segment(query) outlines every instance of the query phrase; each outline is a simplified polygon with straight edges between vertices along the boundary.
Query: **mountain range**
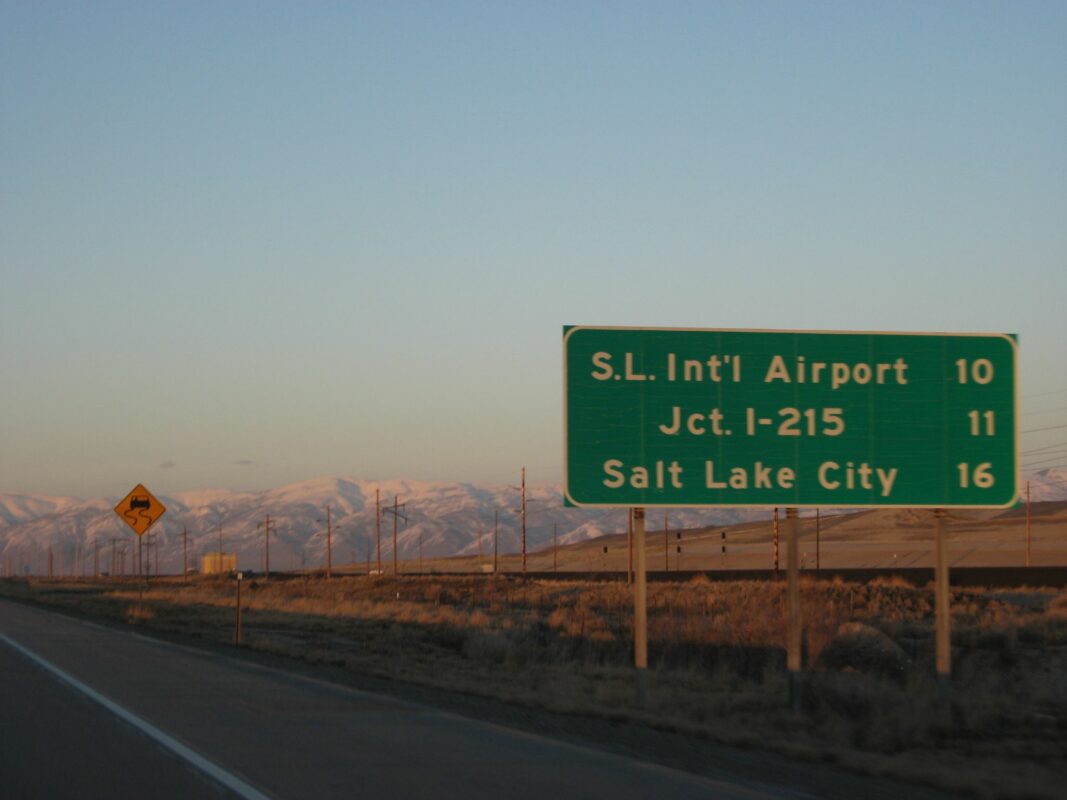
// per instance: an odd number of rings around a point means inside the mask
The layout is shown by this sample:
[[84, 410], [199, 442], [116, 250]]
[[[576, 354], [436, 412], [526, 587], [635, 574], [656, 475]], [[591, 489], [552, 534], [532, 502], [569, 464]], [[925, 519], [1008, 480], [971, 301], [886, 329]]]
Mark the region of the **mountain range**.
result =
[[[271, 521], [271, 564], [274, 570], [324, 566], [329, 526], [334, 565], [374, 559], [377, 540], [376, 519], [380, 519], [382, 559], [391, 562], [395, 502], [397, 510], [397, 552], [401, 559], [417, 558], [421, 549], [425, 558], [459, 555], [493, 554], [494, 525], [498, 528], [500, 553], [516, 553], [521, 547], [520, 492], [514, 487], [472, 483], [325, 477], [257, 492], [214, 489], [157, 494], [168, 511], [151, 529], [150, 545], [157, 546], [160, 572], [181, 571], [185, 531], [191, 566], [200, 554], [220, 550], [237, 553], [240, 568], [263, 568], [263, 523], [268, 513]], [[4, 574], [46, 572], [48, 550], [52, 550], [55, 574], [91, 574], [98, 557], [101, 570], [109, 571], [111, 555], [129, 547], [131, 569], [135, 536], [113, 510], [120, 497], [83, 500], [73, 497], [0, 493], [0, 567]], [[555, 529], [562, 545], [626, 530], [626, 510], [564, 508], [560, 486], [527, 485], [527, 549], [530, 553], [551, 545]], [[689, 529], [733, 524], [769, 518], [768, 509], [729, 508], [725, 509], [671, 509], [667, 516], [670, 527]], [[1032, 501], [1067, 499], [1067, 469], [1052, 468], [1029, 475]], [[663, 518], [659, 511], [649, 514], [649, 529], [662, 529]]]

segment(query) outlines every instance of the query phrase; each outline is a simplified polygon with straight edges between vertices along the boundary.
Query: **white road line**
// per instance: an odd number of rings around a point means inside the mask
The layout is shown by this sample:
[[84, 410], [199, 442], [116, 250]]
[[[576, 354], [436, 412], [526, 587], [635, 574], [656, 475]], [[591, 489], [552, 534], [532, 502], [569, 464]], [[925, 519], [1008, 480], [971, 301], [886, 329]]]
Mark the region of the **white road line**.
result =
[[245, 800], [271, 800], [268, 796], [202, 756], [148, 722], [122, 707], [4, 634], [0, 634], [1, 640], [73, 688], [79, 691], [157, 742]]

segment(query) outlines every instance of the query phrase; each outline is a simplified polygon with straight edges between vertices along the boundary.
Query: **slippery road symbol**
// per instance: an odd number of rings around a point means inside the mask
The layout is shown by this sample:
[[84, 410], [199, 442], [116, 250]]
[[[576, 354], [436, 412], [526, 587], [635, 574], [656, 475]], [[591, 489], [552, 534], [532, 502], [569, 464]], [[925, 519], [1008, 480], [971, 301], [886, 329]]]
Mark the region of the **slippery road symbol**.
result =
[[129, 507], [122, 515], [130, 525], [136, 529], [138, 526], [138, 519], [143, 520], [145, 528], [151, 525], [154, 519], [149, 512], [151, 508], [151, 501], [148, 496], [138, 495], [131, 496]]
[[167, 509], [143, 486], [139, 484], [115, 507], [115, 512], [139, 535], [145, 533], [148, 529]]

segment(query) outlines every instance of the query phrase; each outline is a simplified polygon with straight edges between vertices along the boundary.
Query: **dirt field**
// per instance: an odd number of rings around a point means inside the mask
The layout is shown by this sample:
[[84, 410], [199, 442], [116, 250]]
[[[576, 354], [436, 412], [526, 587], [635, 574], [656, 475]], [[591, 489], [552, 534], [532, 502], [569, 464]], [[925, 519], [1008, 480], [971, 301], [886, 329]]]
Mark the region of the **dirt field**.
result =
[[[817, 523], [813, 512], [802, 512], [799, 542], [801, 569], [814, 569], [816, 564], [826, 569], [934, 567], [934, 518], [931, 510], [901, 509], [880, 509], [847, 514], [821, 515]], [[663, 513], [648, 513], [646, 549], [649, 570], [753, 570], [774, 567], [773, 524], [769, 521], [678, 532], [668, 525], [665, 537]], [[1027, 540], [1025, 507], [1005, 510], [951, 511], [945, 516], [950, 566], [1016, 567], [1026, 565]], [[546, 573], [554, 571], [615, 572], [626, 571], [630, 556], [625, 532], [559, 548], [554, 555], [552, 547], [529, 554], [527, 567], [530, 572]], [[1031, 510], [1030, 565], [1067, 567], [1067, 501], [1034, 503]], [[491, 554], [476, 557], [424, 560], [422, 572], [475, 572], [492, 570]], [[522, 570], [518, 555], [500, 556], [498, 569], [510, 572]], [[401, 571], [419, 572], [419, 562], [405, 561]], [[784, 565], [784, 512], [780, 524], [781, 559]], [[367, 566], [361, 562], [348, 567], [364, 573]]]
[[[982, 797], [1056, 797], [1067, 775], [1067, 592], [1051, 589], [953, 591], [953, 682], [946, 695], [933, 678], [933, 592], [893, 580], [865, 584], [803, 581], [802, 589], [806, 675], [801, 713], [789, 712], [784, 657], [784, 582], [714, 582], [701, 578], [684, 583], [652, 584], [649, 595], [650, 667], [646, 703], [637, 703], [632, 665], [632, 593], [624, 582], [586, 583], [507, 578], [426, 576], [250, 580], [244, 583], [243, 646], [365, 675], [446, 689], [559, 712], [632, 722], [742, 746], [767, 749], [948, 788]], [[234, 633], [235, 581], [203, 578], [185, 585], [172, 578], [152, 583], [141, 598], [137, 583], [0, 581], [2, 594], [88, 616], [134, 624], [189, 641], [227, 643]]]

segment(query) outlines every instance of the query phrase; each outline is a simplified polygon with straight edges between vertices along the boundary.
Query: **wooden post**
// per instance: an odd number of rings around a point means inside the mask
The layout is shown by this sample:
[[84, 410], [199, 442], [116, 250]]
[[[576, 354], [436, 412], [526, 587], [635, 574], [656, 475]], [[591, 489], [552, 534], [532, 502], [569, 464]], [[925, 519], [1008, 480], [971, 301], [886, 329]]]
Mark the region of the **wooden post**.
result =
[[638, 704], [643, 704], [645, 699], [647, 676], [647, 599], [645, 533], [645, 510], [642, 506], [632, 509], [634, 533], [634, 545], [636, 554], [635, 590], [634, 594], [635, 604], [634, 652], [637, 681]]
[[944, 689], [948, 688], [951, 671], [950, 622], [949, 570], [946, 552], [946, 541], [944, 515], [944, 509], [934, 509], [935, 525], [935, 547], [936, 553], [935, 584], [936, 670], [938, 680]]
[[787, 615], [788, 619], [787, 640], [787, 666], [789, 673], [789, 700], [791, 709], [799, 712], [802, 662], [802, 645], [799, 584], [798, 532], [799, 524], [797, 508], [786, 508], [787, 528]]

